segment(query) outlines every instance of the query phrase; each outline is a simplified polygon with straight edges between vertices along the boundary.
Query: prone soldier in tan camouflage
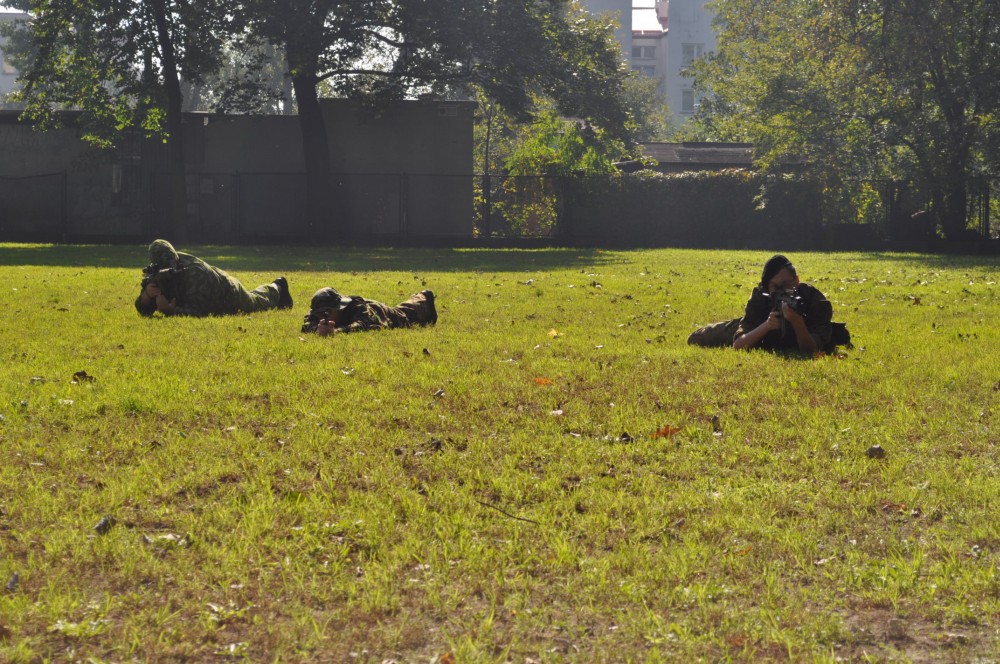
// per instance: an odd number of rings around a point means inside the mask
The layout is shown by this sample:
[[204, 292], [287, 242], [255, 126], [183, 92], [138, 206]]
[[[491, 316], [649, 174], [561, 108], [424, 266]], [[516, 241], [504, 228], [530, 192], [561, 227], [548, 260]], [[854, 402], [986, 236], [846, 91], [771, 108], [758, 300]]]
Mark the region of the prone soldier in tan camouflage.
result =
[[433, 325], [437, 320], [434, 292], [427, 290], [414, 294], [406, 301], [394, 307], [358, 296], [345, 297], [331, 287], [317, 290], [311, 301], [311, 310], [305, 317], [301, 331], [305, 333], [314, 332], [321, 336], [378, 329]]
[[287, 309], [293, 306], [286, 278], [277, 277], [273, 283], [262, 285], [252, 291], [247, 291], [239, 281], [222, 270], [212, 266], [192, 255], [176, 251], [169, 242], [158, 238], [149, 247], [150, 265], [145, 269], [141, 292], [135, 303], [136, 308], [143, 316], [152, 316], [157, 310], [165, 315], [203, 316], [258, 312], [273, 309]]

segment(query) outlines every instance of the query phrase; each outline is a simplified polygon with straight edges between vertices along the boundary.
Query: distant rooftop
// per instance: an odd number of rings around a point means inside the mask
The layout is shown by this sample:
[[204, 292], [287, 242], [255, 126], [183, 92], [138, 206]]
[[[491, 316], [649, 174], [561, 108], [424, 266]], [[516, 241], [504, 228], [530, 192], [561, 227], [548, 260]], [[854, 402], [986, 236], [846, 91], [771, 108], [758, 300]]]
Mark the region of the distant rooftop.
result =
[[752, 164], [753, 145], [749, 143], [684, 142], [677, 143], [652, 142], [640, 144], [643, 155], [657, 160], [660, 164], [694, 164], [748, 166]]
[[665, 32], [665, 31], [657, 17], [656, 0], [632, 0], [632, 29], [633, 35], [637, 34], [649, 37], [658, 36]]

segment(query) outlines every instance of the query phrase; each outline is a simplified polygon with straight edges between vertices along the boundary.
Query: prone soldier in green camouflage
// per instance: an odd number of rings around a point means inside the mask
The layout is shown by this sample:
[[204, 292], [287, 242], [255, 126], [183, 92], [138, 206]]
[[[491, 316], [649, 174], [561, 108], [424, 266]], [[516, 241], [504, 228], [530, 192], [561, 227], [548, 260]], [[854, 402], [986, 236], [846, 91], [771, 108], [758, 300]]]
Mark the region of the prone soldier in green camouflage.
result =
[[427, 290], [414, 294], [406, 301], [394, 307], [358, 296], [345, 297], [331, 287], [317, 290], [311, 301], [311, 310], [305, 317], [301, 331], [305, 333], [314, 332], [321, 336], [378, 329], [433, 325], [438, 321], [433, 291]]
[[135, 303], [136, 308], [143, 316], [152, 316], [157, 310], [165, 315], [202, 316], [249, 313], [274, 309], [287, 309], [293, 306], [286, 279], [278, 276], [273, 283], [260, 286], [252, 291], [247, 291], [239, 281], [222, 270], [212, 266], [192, 255], [176, 251], [169, 242], [158, 238], [149, 246], [149, 253], [151, 264], [144, 272], [143, 288]]

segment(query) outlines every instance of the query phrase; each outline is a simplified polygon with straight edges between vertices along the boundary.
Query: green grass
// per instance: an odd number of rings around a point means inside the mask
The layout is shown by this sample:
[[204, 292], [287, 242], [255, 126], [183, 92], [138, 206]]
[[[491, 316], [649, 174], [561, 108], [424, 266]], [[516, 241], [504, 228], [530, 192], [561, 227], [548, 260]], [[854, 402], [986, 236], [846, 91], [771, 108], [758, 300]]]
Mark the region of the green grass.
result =
[[[794, 254], [801, 276], [825, 292], [854, 335], [856, 348], [816, 359], [687, 347], [685, 338], [697, 325], [739, 315], [767, 252], [546, 250], [518, 251], [185, 247], [253, 286], [286, 274], [297, 302], [294, 310], [214, 319], [141, 319], [133, 309], [145, 248], [0, 245], [0, 585], [19, 575], [13, 590], [0, 590], [0, 661], [423, 661], [492, 662], [515, 661], [995, 661], [1000, 648], [1000, 483], [997, 446], [1000, 411], [1000, 304], [996, 258], [883, 254]], [[436, 290], [440, 319], [437, 327], [321, 338], [298, 332], [310, 294], [323, 285], [393, 303], [424, 287]], [[880, 461], [865, 454], [877, 442], [888, 454]], [[107, 515], [115, 524], [102, 535], [94, 527]], [[71, 382], [79, 370], [95, 380]]]

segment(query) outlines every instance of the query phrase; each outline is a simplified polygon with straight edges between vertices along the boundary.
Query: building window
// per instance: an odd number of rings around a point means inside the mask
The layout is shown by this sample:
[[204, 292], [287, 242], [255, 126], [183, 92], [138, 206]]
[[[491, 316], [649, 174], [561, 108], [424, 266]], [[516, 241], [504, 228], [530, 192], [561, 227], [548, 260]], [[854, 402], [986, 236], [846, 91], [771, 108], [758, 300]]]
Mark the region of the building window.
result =
[[703, 44], [699, 43], [683, 43], [681, 49], [682, 49], [681, 66], [686, 67], [692, 66], [693, 62], [702, 56], [703, 48]]
[[655, 66], [642, 66], [634, 65], [631, 70], [638, 72], [643, 75], [649, 77], [655, 77], [656, 74], [655, 70]]
[[682, 90], [681, 108], [681, 112], [685, 114], [693, 114], [696, 109], [694, 90]]
[[632, 46], [632, 59], [655, 59], [655, 46]]

